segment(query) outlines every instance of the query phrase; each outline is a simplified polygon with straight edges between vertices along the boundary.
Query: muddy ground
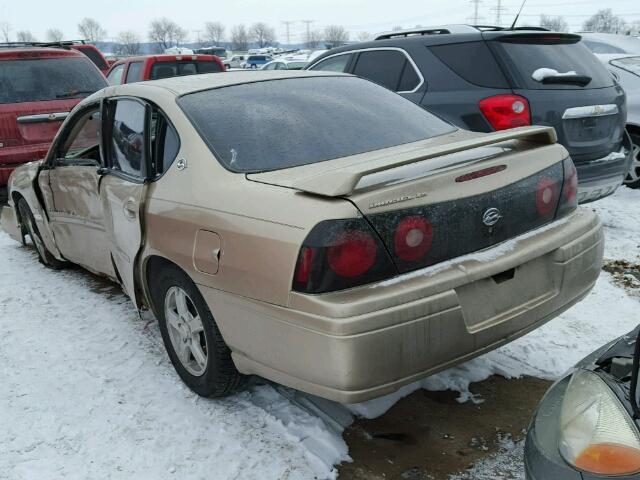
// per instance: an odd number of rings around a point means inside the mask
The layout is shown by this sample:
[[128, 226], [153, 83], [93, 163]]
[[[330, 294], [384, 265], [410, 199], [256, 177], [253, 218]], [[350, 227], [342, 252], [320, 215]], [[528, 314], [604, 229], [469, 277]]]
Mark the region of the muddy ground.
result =
[[508, 380], [494, 375], [485, 381], [471, 385], [471, 391], [485, 401], [478, 404], [471, 402], [460, 404], [456, 399], [458, 394], [450, 391], [434, 392], [419, 390], [400, 401], [384, 415], [373, 420], [359, 419], [343, 433], [354, 463], [343, 463], [339, 468], [339, 479], [359, 480], [398, 479], [407, 480], [448, 479], [450, 475], [464, 472], [476, 462], [498, 452], [504, 439], [522, 440], [529, 421], [535, 408], [552, 382], [533, 378]]

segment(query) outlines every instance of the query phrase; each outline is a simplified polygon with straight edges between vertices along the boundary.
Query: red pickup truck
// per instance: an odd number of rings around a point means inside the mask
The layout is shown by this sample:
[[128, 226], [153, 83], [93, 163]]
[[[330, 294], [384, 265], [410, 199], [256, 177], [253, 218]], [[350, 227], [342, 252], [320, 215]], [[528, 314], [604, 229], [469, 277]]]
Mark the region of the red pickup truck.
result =
[[108, 82], [113, 85], [181, 76], [210, 73], [224, 72], [225, 68], [220, 59], [213, 55], [197, 55], [193, 54], [181, 55], [162, 54], [132, 57], [121, 60], [112, 65], [107, 75]]

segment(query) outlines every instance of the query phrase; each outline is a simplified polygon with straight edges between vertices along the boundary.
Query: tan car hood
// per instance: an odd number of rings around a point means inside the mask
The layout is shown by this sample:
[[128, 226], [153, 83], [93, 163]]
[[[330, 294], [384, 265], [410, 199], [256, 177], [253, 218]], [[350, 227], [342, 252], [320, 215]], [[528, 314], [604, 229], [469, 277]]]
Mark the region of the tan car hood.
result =
[[556, 132], [552, 127], [534, 126], [516, 128], [505, 131], [489, 133], [481, 133], [458, 130], [449, 134], [422, 141], [318, 163], [270, 172], [248, 174], [247, 178], [253, 181], [271, 184], [329, 197], [348, 196], [353, 192], [361, 179], [368, 175], [386, 170], [432, 159], [434, 171], [451, 166], [452, 159], [448, 158], [438, 160], [443, 156], [479, 147], [492, 145], [512, 140], [522, 140], [543, 144], [553, 144], [557, 142]]

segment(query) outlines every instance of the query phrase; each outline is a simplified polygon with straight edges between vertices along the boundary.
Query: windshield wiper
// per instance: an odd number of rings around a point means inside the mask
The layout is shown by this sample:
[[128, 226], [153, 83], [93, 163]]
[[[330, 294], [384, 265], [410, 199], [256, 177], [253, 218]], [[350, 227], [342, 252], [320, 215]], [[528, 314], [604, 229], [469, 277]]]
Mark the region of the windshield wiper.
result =
[[73, 90], [75, 91], [71, 91], [64, 93], [58, 94], [57, 93], [56, 98], [70, 98], [82, 95], [88, 95], [94, 93], [94, 91], [92, 90]]
[[586, 86], [591, 82], [592, 78], [588, 76], [584, 75], [559, 75], [555, 76], [546, 76], [542, 79], [541, 83], [546, 84], [569, 84], [582, 86]]

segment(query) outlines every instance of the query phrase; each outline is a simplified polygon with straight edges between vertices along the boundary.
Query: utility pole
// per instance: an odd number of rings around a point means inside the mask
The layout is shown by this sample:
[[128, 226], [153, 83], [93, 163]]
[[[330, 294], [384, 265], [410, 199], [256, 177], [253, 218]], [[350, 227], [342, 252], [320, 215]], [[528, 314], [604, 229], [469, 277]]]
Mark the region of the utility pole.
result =
[[288, 20], [289, 21], [284, 21], [280, 22], [283, 23], [285, 25], [286, 31], [287, 45], [290, 45], [290, 25], [296, 22], [292, 21]]
[[306, 24], [306, 36], [305, 41], [308, 42], [310, 38], [310, 26], [313, 22], [314, 24], [314, 20], [302, 20], [302, 22]]
[[506, 12], [507, 8], [502, 5], [502, 0], [497, 0], [497, 5], [490, 10], [495, 11], [496, 15], [496, 21], [495, 19], [496, 26], [501, 26], [502, 22], [501, 17], [502, 19], [502, 12]]
[[470, 0], [470, 3], [472, 3], [474, 8], [474, 12], [472, 17], [473, 23], [473, 25], [478, 25], [479, 23], [479, 4], [482, 3], [482, 0]]
[[203, 30], [193, 30], [194, 33], [196, 33], [196, 42], [199, 48], [201, 47], [200, 36], [200, 32]]

